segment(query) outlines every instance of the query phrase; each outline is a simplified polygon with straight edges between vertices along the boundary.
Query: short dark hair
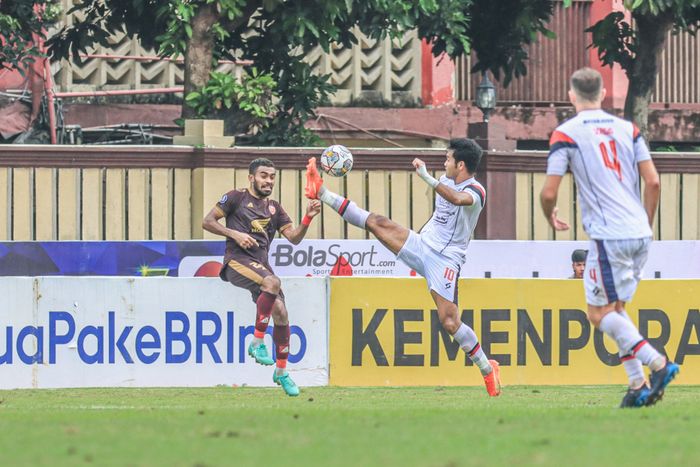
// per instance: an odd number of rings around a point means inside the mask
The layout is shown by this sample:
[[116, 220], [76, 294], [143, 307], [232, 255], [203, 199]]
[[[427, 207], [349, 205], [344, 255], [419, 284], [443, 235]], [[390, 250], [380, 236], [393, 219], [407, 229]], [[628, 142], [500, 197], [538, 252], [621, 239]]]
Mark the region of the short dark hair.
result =
[[448, 150], [454, 150], [453, 156], [455, 160], [464, 162], [469, 173], [475, 173], [479, 165], [482, 155], [483, 150], [478, 143], [472, 139], [466, 138], [456, 138], [449, 141]]
[[588, 251], [589, 250], [580, 249], [576, 249], [572, 252], [571, 259], [572, 263], [579, 262], [585, 262], [587, 257]]
[[602, 75], [596, 70], [588, 67], [584, 67], [575, 71], [570, 78], [570, 84], [571, 88], [579, 98], [586, 101], [593, 102], [599, 98], [602, 88]]
[[249, 174], [254, 175], [259, 167], [268, 167], [275, 168], [274, 163], [270, 160], [266, 158], [257, 158], [250, 163], [249, 168]]

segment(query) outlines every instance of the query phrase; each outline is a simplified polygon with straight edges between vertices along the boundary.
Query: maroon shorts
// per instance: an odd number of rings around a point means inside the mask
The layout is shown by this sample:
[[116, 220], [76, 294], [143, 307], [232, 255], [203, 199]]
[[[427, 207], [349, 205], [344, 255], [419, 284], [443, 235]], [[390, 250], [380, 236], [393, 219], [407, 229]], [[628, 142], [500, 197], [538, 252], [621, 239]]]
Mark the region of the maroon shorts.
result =
[[[261, 292], [260, 287], [264, 278], [273, 275], [272, 269], [267, 263], [263, 263], [254, 258], [246, 256], [237, 256], [229, 259], [220, 272], [221, 279], [229, 282], [235, 286], [243, 288], [251, 292], [253, 302], [256, 302]], [[279, 298], [284, 301], [284, 295], [280, 289]]]

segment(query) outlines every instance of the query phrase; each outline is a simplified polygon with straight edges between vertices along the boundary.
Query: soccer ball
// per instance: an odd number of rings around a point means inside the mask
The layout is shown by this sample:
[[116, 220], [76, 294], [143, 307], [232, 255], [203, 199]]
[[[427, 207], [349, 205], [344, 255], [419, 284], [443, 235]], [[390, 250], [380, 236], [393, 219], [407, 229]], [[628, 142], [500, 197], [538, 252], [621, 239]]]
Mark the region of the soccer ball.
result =
[[321, 167], [323, 171], [332, 176], [339, 177], [344, 176], [352, 169], [353, 163], [353, 158], [352, 154], [345, 146], [339, 145], [332, 145], [322, 151], [320, 159]]

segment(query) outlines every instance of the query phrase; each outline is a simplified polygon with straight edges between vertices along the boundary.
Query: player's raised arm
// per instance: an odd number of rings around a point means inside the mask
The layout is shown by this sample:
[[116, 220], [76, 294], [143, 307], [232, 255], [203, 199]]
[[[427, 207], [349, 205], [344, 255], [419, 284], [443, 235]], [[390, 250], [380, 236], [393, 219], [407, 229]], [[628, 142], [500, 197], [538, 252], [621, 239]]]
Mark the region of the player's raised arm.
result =
[[417, 158], [411, 162], [416, 170], [417, 175], [421, 177], [424, 181], [446, 200], [452, 204], [457, 205], [473, 205], [475, 201], [473, 196], [469, 192], [455, 190], [440, 182], [429, 174], [424, 161]]
[[321, 203], [319, 200], [310, 200], [307, 206], [305, 215], [301, 222], [301, 224], [295, 227], [288, 227], [280, 232], [283, 236], [293, 244], [298, 244], [305, 236], [313, 218], [320, 213]]

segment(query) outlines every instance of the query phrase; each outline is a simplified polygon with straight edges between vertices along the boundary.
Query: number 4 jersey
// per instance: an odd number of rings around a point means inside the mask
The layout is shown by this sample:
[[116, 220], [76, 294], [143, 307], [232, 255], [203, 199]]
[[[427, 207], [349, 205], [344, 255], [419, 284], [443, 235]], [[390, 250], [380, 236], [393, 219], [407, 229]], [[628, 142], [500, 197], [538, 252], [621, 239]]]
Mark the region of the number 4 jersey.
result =
[[651, 237], [652, 233], [648, 223], [648, 218], [640, 198], [639, 175], [638, 164], [651, 158], [643, 138], [634, 124], [600, 110], [584, 110], [558, 127], [551, 136], [547, 175], [564, 175], [569, 167], [575, 178], [582, 214], [583, 228], [592, 239], [627, 239]]

